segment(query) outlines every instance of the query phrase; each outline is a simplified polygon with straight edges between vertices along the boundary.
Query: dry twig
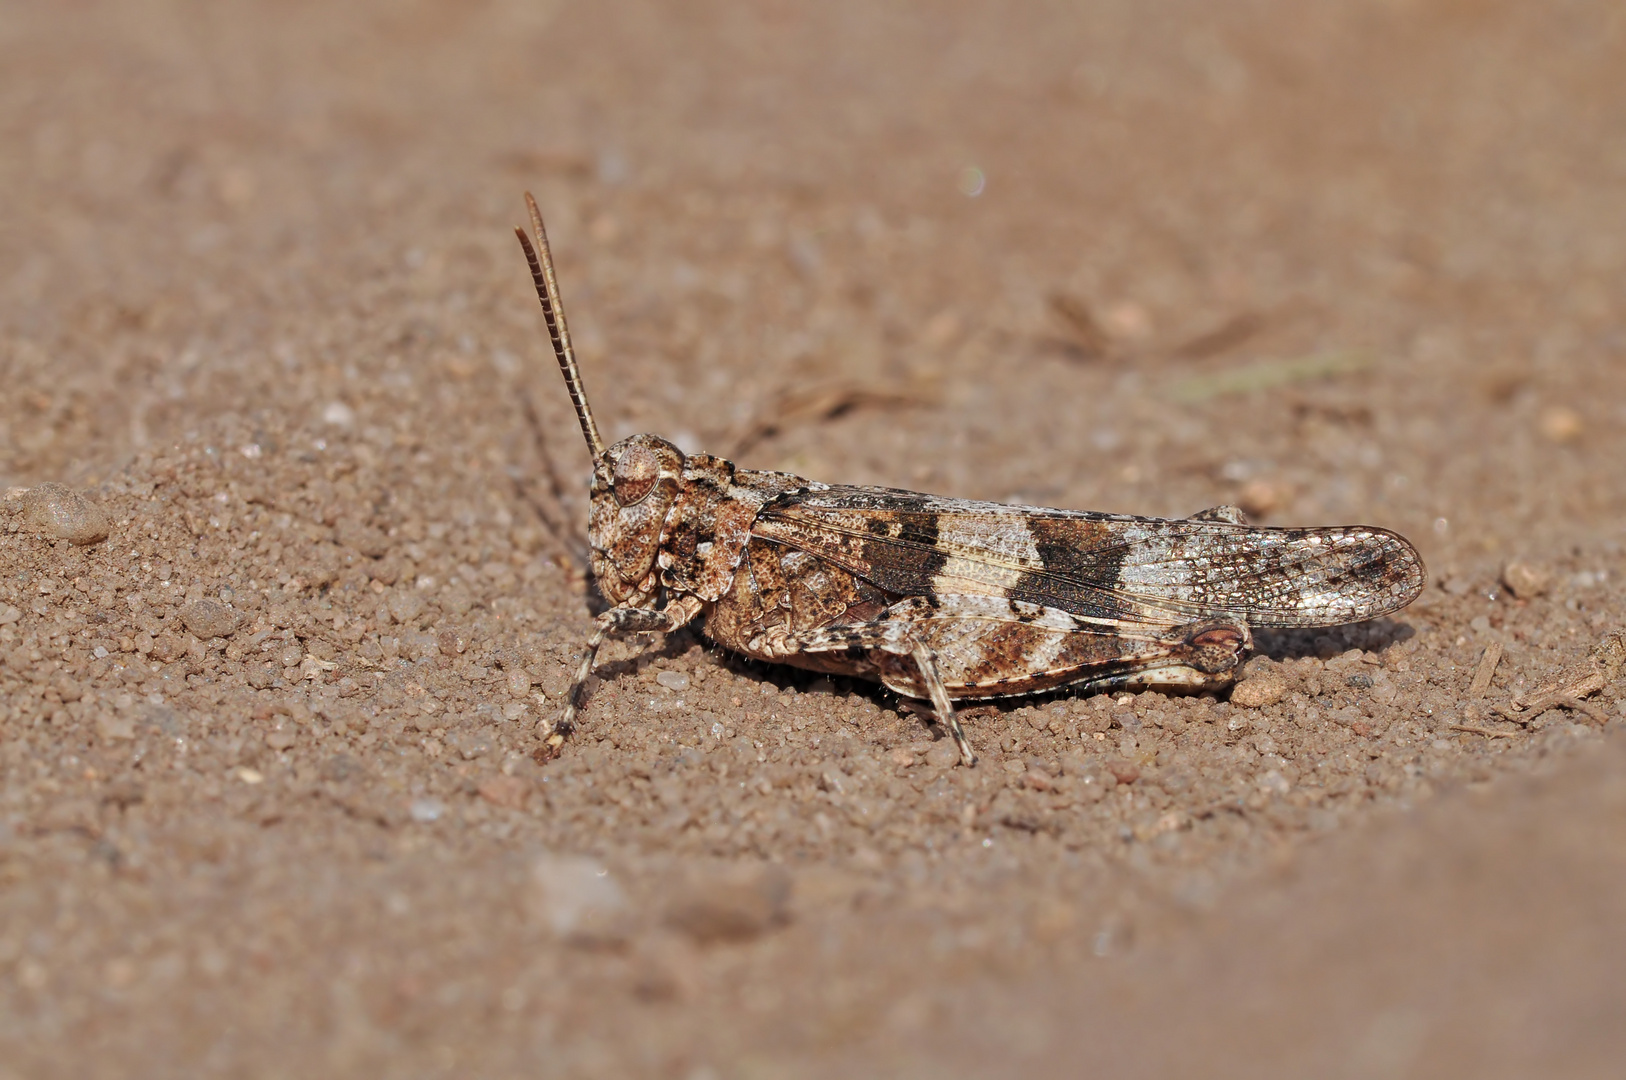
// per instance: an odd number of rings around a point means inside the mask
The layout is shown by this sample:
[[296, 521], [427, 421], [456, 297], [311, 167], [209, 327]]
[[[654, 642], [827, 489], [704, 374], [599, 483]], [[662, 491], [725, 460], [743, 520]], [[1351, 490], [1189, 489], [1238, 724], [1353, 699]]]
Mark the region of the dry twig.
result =
[[1503, 644], [1498, 641], [1492, 641], [1486, 646], [1480, 663], [1473, 678], [1468, 692], [1470, 697], [1481, 697], [1490, 686], [1496, 669], [1503, 654]]
[[1590, 652], [1586, 659], [1568, 667], [1554, 681], [1543, 686], [1526, 698], [1516, 698], [1495, 710], [1507, 718], [1524, 723], [1548, 708], [1560, 707], [1580, 711], [1601, 724], [1610, 718], [1605, 710], [1582, 699], [1603, 689], [1616, 680], [1626, 666], [1626, 631], [1617, 630], [1606, 634]]
[[1195, 360], [1207, 358], [1232, 349], [1258, 334], [1266, 326], [1266, 319], [1261, 313], [1249, 311], [1235, 315], [1216, 327], [1176, 347], [1170, 354], [1179, 359]]
[[1452, 730], [1480, 735], [1486, 737], [1512, 739], [1515, 735], [1511, 732], [1489, 729], [1473, 725], [1461, 724], [1451, 724], [1448, 729]]
[[1066, 345], [1071, 346], [1083, 359], [1093, 359], [1107, 356], [1113, 352], [1115, 344], [1111, 336], [1098, 322], [1086, 301], [1072, 294], [1056, 291], [1047, 298], [1048, 309], [1066, 333]]
[[738, 458], [761, 442], [794, 426], [828, 421], [859, 408], [876, 407], [897, 408], [931, 404], [931, 398], [921, 391], [907, 387], [838, 383], [782, 393], [734, 440], [725, 456]]

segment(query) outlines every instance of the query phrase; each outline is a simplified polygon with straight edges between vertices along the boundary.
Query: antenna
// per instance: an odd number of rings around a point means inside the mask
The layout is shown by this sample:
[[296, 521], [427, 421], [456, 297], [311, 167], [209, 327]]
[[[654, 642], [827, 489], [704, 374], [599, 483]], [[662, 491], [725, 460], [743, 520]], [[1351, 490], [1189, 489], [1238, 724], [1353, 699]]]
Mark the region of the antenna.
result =
[[515, 231], [527, 258], [554, 350], [589, 449], [595, 462], [604, 454], [605, 448], [587, 402], [580, 372], [575, 357], [554, 272], [550, 249], [540, 213], [532, 195], [526, 191], [525, 199], [537, 241], [536, 249], [522, 227], [516, 227]]

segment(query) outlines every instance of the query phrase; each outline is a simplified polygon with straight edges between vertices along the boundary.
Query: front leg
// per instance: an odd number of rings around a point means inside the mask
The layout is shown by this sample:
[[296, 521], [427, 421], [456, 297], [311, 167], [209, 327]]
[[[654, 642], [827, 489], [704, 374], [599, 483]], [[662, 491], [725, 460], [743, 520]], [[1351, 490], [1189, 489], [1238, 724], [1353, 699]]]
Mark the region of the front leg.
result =
[[595, 630], [588, 641], [576, 675], [567, 693], [565, 709], [556, 726], [547, 735], [565, 735], [573, 730], [581, 692], [592, 671], [598, 650], [607, 637], [619, 637], [637, 633], [670, 632], [680, 629], [699, 615], [703, 608], [702, 600], [692, 595], [683, 595], [660, 609], [629, 607], [612, 608], [598, 615]]

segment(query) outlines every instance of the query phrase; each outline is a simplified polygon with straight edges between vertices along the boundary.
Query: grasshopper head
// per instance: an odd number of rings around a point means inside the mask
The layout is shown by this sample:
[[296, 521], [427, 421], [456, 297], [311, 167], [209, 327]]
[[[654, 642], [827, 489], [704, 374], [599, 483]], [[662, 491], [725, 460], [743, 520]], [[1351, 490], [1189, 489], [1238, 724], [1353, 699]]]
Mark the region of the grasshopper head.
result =
[[618, 604], [643, 591], [656, 562], [662, 528], [678, 493], [685, 459], [678, 447], [652, 434], [639, 434], [623, 440], [608, 448], [596, 463], [592, 487], [589, 529], [593, 573], [608, 601]]

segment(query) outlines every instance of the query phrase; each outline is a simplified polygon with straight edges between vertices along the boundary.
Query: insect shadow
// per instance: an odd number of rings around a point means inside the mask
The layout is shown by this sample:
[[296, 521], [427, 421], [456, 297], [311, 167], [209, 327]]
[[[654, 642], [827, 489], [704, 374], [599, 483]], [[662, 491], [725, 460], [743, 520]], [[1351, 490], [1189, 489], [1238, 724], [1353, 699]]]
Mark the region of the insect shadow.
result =
[[[599, 662], [595, 667], [593, 677], [601, 683], [612, 682], [619, 677], [635, 675], [649, 668], [658, 660], [675, 660], [686, 655], [697, 645], [704, 646], [705, 640], [692, 629], [684, 629], [637, 643], [643, 646], [624, 658]], [[594, 591], [589, 591], [590, 604], [597, 604], [594, 613], [609, 607]]]
[[1413, 638], [1418, 631], [1408, 622], [1386, 617], [1329, 628], [1262, 629], [1256, 632], [1253, 653], [1279, 661], [1313, 656], [1323, 660], [1328, 660], [1354, 649], [1370, 653], [1381, 653], [1393, 645]]

